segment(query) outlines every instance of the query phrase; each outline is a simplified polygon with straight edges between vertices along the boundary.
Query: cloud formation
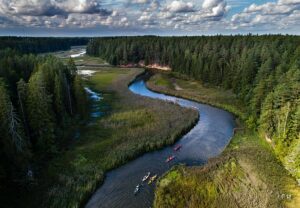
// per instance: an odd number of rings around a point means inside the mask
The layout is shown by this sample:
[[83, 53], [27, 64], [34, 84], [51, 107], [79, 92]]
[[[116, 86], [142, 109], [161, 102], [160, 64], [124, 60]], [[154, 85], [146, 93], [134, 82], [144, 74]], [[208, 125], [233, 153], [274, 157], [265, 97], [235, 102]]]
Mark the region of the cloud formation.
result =
[[247, 31], [252, 32], [257, 30], [268, 31], [278, 29], [300, 28], [300, 0], [280, 0], [258, 4], [250, 0], [243, 0], [238, 3], [234, 0], [130, 0], [0, 0], [0, 28], [60, 28], [64, 29], [77, 28], [110, 28], [119, 31], [152, 31], [156, 30], [165, 31], [198, 32], [199, 34], [206, 31], [231, 31], [235, 32], [240, 31]]
[[95, 0], [0, 0], [0, 19], [8, 19], [11, 21], [0, 21], [0, 26], [4, 27], [7, 26], [20, 26], [24, 25], [28, 27], [36, 27], [61, 28], [70, 26], [83, 27], [93, 27], [99, 25], [109, 25], [113, 26], [116, 25], [121, 26], [119, 25], [129, 26], [128, 22], [125, 23], [124, 18], [119, 16], [117, 10], [107, 9], [102, 7], [99, 1]]
[[71, 13], [75, 13], [90, 14], [99, 13], [103, 15], [107, 15], [111, 12], [102, 8], [101, 7], [99, 2], [95, 0], [63, 0], [65, 1], [59, 0], [0, 0], [0, 10], [4, 13], [8, 13], [12, 15], [40, 16], [49, 16], [62, 15], [66, 16]]
[[178, 13], [190, 12], [194, 12], [195, 10], [194, 11], [194, 6], [192, 2], [188, 2], [180, 1], [174, 0], [176, 1], [172, 1], [170, 5], [167, 5], [166, 10], [167, 11]]
[[276, 2], [268, 2], [264, 4], [259, 5], [255, 4], [251, 4], [250, 6], [246, 8], [240, 13], [233, 15], [231, 19], [231, 24], [232, 28], [252, 28], [256, 27], [270, 29], [279, 29], [295, 27], [299, 27], [300, 23], [300, 0], [279, 0]]
[[130, 0], [129, 3], [136, 4], [147, 4], [151, 2], [151, 0]]
[[223, 0], [204, 0], [203, 4], [202, 5], [203, 10], [204, 8], [203, 16], [208, 18], [212, 18], [214, 20], [220, 20], [226, 13], [229, 9], [229, 7], [227, 7], [227, 3]]

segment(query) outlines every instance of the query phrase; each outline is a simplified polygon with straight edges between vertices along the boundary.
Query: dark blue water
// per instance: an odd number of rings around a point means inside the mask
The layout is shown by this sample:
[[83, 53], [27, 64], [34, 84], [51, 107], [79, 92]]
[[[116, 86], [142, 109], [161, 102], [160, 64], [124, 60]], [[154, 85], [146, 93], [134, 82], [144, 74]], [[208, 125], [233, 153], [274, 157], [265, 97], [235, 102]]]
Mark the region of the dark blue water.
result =
[[[94, 194], [86, 205], [87, 208], [97, 207], [110, 208], [148, 208], [152, 206], [154, 195], [155, 184], [150, 185], [144, 184], [138, 194], [134, 196], [133, 192], [136, 185], [140, 183], [143, 176], [149, 171], [154, 174], [161, 175], [171, 168], [174, 164], [184, 163], [188, 165], [202, 165], [210, 158], [218, 155], [222, 152], [229, 142], [233, 134], [233, 128], [235, 127], [234, 116], [229, 112], [207, 105], [188, 100], [153, 92], [147, 89], [143, 76], [131, 84], [129, 88], [132, 92], [139, 95], [168, 101], [169, 102], [175, 102], [184, 107], [194, 108], [198, 110], [200, 114], [200, 119], [193, 129], [181, 138], [176, 144], [181, 144], [182, 148], [179, 152], [174, 152], [173, 147], [167, 147], [159, 151], [147, 153], [135, 160], [121, 167], [107, 173], [104, 183]], [[165, 163], [166, 158], [172, 154], [176, 155], [176, 159], [169, 163]]]

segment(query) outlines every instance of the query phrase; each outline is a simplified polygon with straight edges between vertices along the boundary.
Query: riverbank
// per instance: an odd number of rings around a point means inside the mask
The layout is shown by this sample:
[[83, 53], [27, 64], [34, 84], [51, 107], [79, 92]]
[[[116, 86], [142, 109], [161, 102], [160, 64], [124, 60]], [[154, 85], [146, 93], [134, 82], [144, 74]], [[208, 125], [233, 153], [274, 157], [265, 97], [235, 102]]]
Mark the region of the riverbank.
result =
[[[255, 132], [248, 130], [240, 121], [240, 126], [241, 130], [237, 132], [222, 155], [209, 161], [208, 164], [202, 167], [190, 167], [180, 166], [176, 167], [164, 175], [160, 180], [157, 186], [154, 205], [156, 207], [280, 207], [284, 206], [291, 207], [296, 207], [299, 203], [300, 191], [296, 184], [295, 180], [288, 175], [288, 173], [277, 159], [268, 143]], [[230, 111], [242, 118], [246, 118], [246, 112], [242, 105], [230, 91], [226, 91], [216, 88], [205, 87], [200, 83], [196, 81], [170, 73], [160, 73], [152, 77], [148, 82], [148, 87], [152, 90], [210, 104]]]
[[102, 99], [100, 108], [107, 105], [108, 107], [104, 116], [93, 120], [90, 124], [81, 131], [79, 139], [66, 151], [61, 153], [58, 157], [51, 162], [49, 167], [45, 172], [43, 178], [46, 179], [43, 184], [39, 184], [39, 191], [43, 195], [36, 199], [34, 205], [28, 205], [38, 207], [43, 200], [43, 207], [77, 207], [84, 206], [86, 202], [99, 185], [103, 182], [107, 171], [120, 166], [146, 152], [152, 151], [173, 143], [183, 134], [191, 128], [198, 119], [198, 114], [193, 110], [180, 107], [180, 106], [162, 101], [145, 98], [134, 94], [128, 90], [128, 84], [138, 75], [143, 72], [143, 69], [125, 69], [106, 67], [97, 67], [95, 73], [86, 80], [86, 84], [93, 90], [97, 92], [101, 92]]

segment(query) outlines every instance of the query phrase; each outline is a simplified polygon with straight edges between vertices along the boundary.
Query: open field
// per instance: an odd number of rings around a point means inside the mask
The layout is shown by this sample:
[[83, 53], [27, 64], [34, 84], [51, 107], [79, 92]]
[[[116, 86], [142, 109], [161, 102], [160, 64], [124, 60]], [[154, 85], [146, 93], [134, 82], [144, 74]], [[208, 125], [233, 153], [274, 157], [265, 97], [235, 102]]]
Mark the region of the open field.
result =
[[[293, 178], [289, 176], [287, 172], [275, 156], [272, 149], [269, 144], [256, 133], [251, 130], [246, 129], [238, 131], [222, 155], [209, 161], [209, 163], [203, 167], [191, 167], [179, 166], [168, 172], [161, 178], [156, 191], [155, 203], [155, 207], [243, 207], [280, 207], [284, 206], [291, 207], [296, 207], [299, 205], [300, 189]], [[186, 78], [180, 79], [178, 75], [170, 74], [157, 74], [149, 80], [148, 85], [153, 90], [187, 98], [224, 108], [238, 115], [245, 116], [244, 110], [241, 104], [231, 92], [213, 88], [205, 87], [200, 83]], [[243, 123], [239, 126], [244, 128]]]
[[51, 162], [49, 168], [44, 172], [43, 181], [36, 193], [49, 193], [39, 198], [33, 206], [37, 206], [42, 198], [45, 207], [75, 207], [82, 206], [104, 179], [106, 171], [117, 167], [148, 151], [159, 149], [166, 145], [173, 143], [197, 121], [198, 117], [197, 113], [190, 109], [186, 109], [176, 105], [157, 100], [150, 99], [135, 95], [129, 91], [128, 84], [139, 74], [144, 71], [141, 69], [122, 69], [107, 67], [99, 67], [94, 75], [90, 77], [86, 80], [86, 84], [95, 91], [101, 92], [103, 99], [100, 105], [109, 106], [109, 110], [105, 112], [105, 116], [95, 120], [82, 129], [80, 137], [66, 152], [61, 152], [59, 156]]

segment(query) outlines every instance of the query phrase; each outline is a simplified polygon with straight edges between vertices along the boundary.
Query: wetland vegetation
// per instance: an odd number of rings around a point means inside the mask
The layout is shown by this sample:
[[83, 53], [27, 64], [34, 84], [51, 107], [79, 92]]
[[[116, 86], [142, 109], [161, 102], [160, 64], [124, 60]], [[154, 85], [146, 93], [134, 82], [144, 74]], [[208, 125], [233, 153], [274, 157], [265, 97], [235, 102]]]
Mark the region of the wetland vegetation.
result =
[[[51, 184], [58, 184], [51, 189], [49, 198], [51, 206], [56, 207], [63, 207], [68, 206], [75, 207], [83, 204], [88, 197], [104, 179], [104, 173], [109, 170], [119, 166], [145, 152], [158, 149], [168, 144], [172, 144], [181, 135], [189, 129], [198, 118], [197, 114], [192, 110], [179, 107], [179, 106], [161, 101], [148, 99], [132, 94], [128, 89], [128, 84], [139, 74], [144, 71], [140, 69], [119, 69], [107, 67], [105, 68], [98, 68], [96, 73], [85, 82], [94, 90], [103, 93], [104, 98], [103, 102], [110, 107], [110, 111], [102, 118], [100, 118], [87, 126], [82, 132], [79, 140], [70, 150], [65, 153], [58, 159], [54, 161], [50, 167], [51, 172], [55, 173], [57, 182]], [[59, 197], [62, 195], [69, 196], [65, 198]]]
[[[208, 164], [202, 167], [191, 167], [179, 166], [172, 169], [161, 178], [158, 184], [154, 203], [155, 207], [280, 207], [284, 205], [291, 207], [296, 207], [299, 202], [300, 196], [300, 190], [297, 184], [284, 168], [278, 159], [269, 143], [257, 133], [246, 126], [242, 120], [240, 120], [236, 133], [226, 150], [220, 156], [209, 161]], [[243, 118], [245, 113], [245, 109], [232, 92], [213, 87], [205, 86], [200, 82], [175, 73], [158, 73], [151, 78], [148, 83], [150, 89], [206, 103], [227, 109]]]

